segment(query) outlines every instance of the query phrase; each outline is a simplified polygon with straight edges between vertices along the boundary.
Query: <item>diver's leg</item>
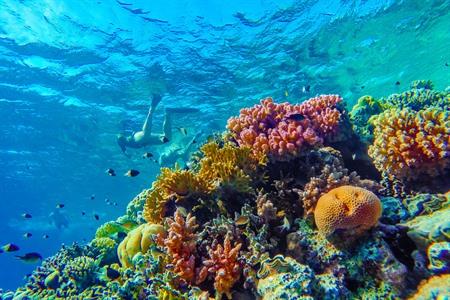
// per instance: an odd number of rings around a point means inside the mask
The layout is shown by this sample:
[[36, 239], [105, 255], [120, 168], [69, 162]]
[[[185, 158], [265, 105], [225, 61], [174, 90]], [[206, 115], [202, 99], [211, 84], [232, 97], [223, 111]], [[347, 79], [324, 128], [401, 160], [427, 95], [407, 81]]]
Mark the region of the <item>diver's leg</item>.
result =
[[152, 117], [155, 110], [157, 106], [161, 100], [162, 99], [160, 95], [158, 94], [153, 94], [152, 97], [152, 101], [151, 106], [149, 110], [145, 121], [143, 125], [142, 130], [145, 136], [146, 135], [151, 134], [152, 121]]

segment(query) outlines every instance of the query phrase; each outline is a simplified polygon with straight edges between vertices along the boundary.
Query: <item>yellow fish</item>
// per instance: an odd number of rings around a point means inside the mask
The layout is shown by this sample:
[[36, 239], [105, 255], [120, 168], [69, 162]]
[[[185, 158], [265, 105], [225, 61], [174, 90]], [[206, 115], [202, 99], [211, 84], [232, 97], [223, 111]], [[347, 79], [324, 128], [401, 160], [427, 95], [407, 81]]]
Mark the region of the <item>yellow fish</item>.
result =
[[285, 93], [285, 97], [288, 97], [289, 95], [288, 91], [286, 89], [284, 95]]

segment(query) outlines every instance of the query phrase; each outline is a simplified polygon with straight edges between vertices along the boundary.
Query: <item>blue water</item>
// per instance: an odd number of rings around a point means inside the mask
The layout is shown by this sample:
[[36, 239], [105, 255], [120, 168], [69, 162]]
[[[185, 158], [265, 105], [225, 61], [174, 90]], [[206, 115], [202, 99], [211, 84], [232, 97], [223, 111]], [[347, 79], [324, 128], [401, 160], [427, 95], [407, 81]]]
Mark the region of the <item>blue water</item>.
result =
[[[361, 95], [368, 94], [378, 97], [407, 89], [410, 81], [417, 79], [431, 79], [439, 90], [449, 84], [450, 42], [450, 1], [404, 1], [295, 1], [291, 0], [227, 1], [122, 1], [0, 0], [0, 212], [0, 244], [15, 243], [21, 247], [21, 253], [36, 251], [48, 257], [64, 243], [89, 240], [99, 224], [123, 214], [129, 200], [144, 188], [149, 188], [159, 169], [158, 165], [141, 157], [143, 152], [150, 151], [157, 156], [166, 147], [175, 147], [196, 133], [203, 132], [202, 139], [212, 132], [224, 129], [227, 118], [238, 113], [241, 107], [252, 105], [264, 96], [272, 96], [278, 101], [300, 102], [319, 93], [340, 93], [350, 107]], [[173, 141], [163, 146], [130, 151], [131, 158], [124, 157], [114, 139], [117, 133], [139, 130], [147, 113], [150, 94], [160, 92], [164, 96], [155, 114], [153, 130], [161, 130], [164, 107], [173, 106], [198, 108], [201, 113], [178, 115], [174, 125], [187, 128], [188, 138], [176, 131]], [[0, 255], [0, 287], [12, 289], [23, 283], [22, 278], [35, 267], [16, 260], [11, 253]], [[59, 229], [52, 225], [49, 217], [59, 202], [66, 205], [60, 212], [69, 220], [69, 228]], [[131, 167], [142, 172], [133, 179], [121, 175]], [[108, 168], [116, 169], [118, 177], [109, 177], [103, 172]], [[32, 214], [33, 219], [25, 220], [20, 215], [26, 212]], [[311, 85], [310, 93], [301, 92], [305, 85]], [[28, 231], [34, 235], [27, 239], [22, 236]], [[118, 205], [106, 204], [105, 197]], [[93, 214], [99, 214], [100, 220], [96, 221]], [[51, 237], [43, 240], [44, 233]]]

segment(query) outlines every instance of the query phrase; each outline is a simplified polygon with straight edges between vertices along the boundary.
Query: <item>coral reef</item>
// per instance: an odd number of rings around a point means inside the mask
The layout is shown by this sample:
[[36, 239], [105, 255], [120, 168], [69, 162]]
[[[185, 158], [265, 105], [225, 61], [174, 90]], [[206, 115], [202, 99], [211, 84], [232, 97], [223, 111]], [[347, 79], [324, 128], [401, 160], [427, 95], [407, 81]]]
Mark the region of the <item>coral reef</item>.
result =
[[315, 222], [320, 232], [326, 236], [331, 236], [337, 232], [341, 235], [348, 237], [357, 238], [363, 233], [375, 225], [376, 225], [381, 215], [382, 209], [381, 203], [377, 196], [371, 192], [362, 188], [351, 186], [341, 186], [330, 191], [321, 197], [318, 202], [314, 212]]
[[[124, 215], [99, 227], [88, 245], [64, 247], [34, 270], [24, 285], [13, 292], [0, 291], [0, 297], [7, 299], [218, 299], [403, 299], [412, 295], [416, 299], [427, 299], [448, 294], [448, 277], [450, 261], [450, 195], [448, 191], [449, 129], [449, 92], [436, 92], [430, 81], [416, 81], [411, 87], [411, 91], [379, 99], [363, 96], [348, 117], [341, 105], [342, 99], [334, 95], [322, 95], [299, 104], [275, 103], [271, 98], [263, 99], [259, 105], [241, 110], [240, 115], [229, 119], [227, 132], [213, 136], [190, 159], [187, 169], [163, 168], [151, 186], [131, 200]], [[374, 165], [364, 151], [369, 142]], [[375, 166], [384, 174], [382, 179]], [[423, 181], [419, 191], [417, 181]], [[349, 121], [353, 122], [353, 133]]]

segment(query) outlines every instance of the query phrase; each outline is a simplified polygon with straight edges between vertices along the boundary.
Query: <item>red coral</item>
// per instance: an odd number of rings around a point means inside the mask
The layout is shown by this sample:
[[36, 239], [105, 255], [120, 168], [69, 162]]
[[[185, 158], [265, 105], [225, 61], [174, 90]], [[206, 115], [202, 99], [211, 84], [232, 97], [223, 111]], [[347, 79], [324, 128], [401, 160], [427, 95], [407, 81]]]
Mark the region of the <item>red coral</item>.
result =
[[195, 277], [195, 258], [197, 235], [195, 232], [198, 226], [196, 223], [196, 218], [188, 214], [185, 219], [177, 208], [173, 219], [171, 218], [167, 219], [167, 224], [169, 225], [168, 234], [163, 243], [167, 250], [173, 266], [173, 271], [188, 283], [192, 283]]
[[245, 108], [240, 111], [239, 117], [233, 117], [228, 120], [227, 128], [233, 133], [239, 145], [251, 147], [255, 153], [260, 153], [269, 154], [278, 159], [285, 159], [292, 155], [297, 155], [303, 146], [312, 146], [323, 143], [324, 138], [335, 132], [341, 118], [341, 113], [336, 106], [343, 99], [336, 95], [322, 95], [315, 98], [312, 98], [301, 104], [294, 105], [287, 103], [275, 104], [271, 98], [262, 99], [260, 104], [250, 108]]
[[239, 251], [242, 245], [240, 243], [232, 247], [231, 241], [228, 235], [227, 235], [224, 241], [223, 248], [219, 243], [214, 250], [210, 248], [208, 251], [209, 259], [203, 261], [203, 266], [198, 274], [197, 283], [201, 283], [210, 275], [214, 276], [214, 286], [218, 296], [224, 294], [231, 300], [231, 289], [235, 283], [239, 280], [242, 268], [238, 260]]

